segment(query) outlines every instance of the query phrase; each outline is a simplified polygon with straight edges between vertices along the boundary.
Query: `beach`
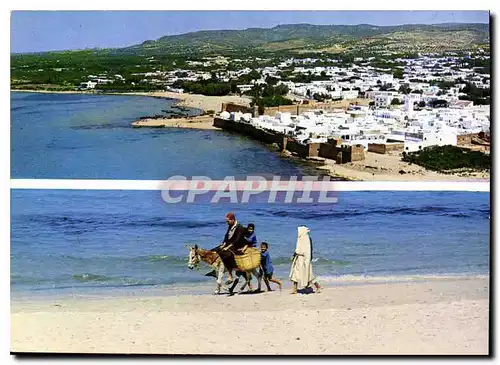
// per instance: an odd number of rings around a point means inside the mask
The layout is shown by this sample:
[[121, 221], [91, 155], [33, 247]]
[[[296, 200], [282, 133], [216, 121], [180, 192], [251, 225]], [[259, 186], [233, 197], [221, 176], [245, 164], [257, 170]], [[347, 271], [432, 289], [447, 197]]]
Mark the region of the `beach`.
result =
[[129, 95], [138, 95], [155, 97], [176, 99], [179, 100], [178, 105], [187, 107], [200, 109], [206, 111], [212, 110], [219, 113], [221, 110], [222, 103], [233, 103], [248, 106], [250, 105], [251, 98], [244, 96], [231, 95], [223, 96], [209, 96], [185, 93], [165, 92], [151, 92], [147, 93], [136, 92]]
[[213, 116], [206, 115], [204, 116], [189, 117], [175, 118], [145, 118], [138, 121], [132, 123], [131, 125], [136, 128], [144, 127], [147, 128], [173, 128], [192, 129], [215, 130], [221, 130], [213, 125]]
[[106, 93], [102, 92], [98, 93], [90, 91], [62, 91], [40, 90], [10, 90], [16, 92], [46, 93], [55, 94], [70, 94], [103, 95], [112, 95], [145, 96], [161, 98], [175, 99], [179, 101], [175, 104], [181, 106], [199, 109], [206, 111], [212, 110], [215, 112], [220, 112], [222, 103], [235, 103], [241, 105], [249, 106], [251, 100], [249, 97], [233, 95], [221, 96], [208, 96], [196, 94], [178, 93], [165, 91], [145, 92]]
[[11, 303], [11, 352], [20, 352], [159, 354], [204, 354], [233, 355], [284, 354], [289, 355], [406, 354], [451, 355], [455, 354], [488, 355], [489, 280], [487, 276], [475, 277], [431, 277], [421, 282], [394, 282], [345, 286], [326, 286], [321, 293], [291, 295], [289, 285], [281, 292], [277, 291], [246, 295], [216, 296], [209, 294], [212, 288], [206, 287], [207, 294], [196, 295], [168, 293], [153, 295], [121, 295], [65, 297], [38, 299], [13, 299]]
[[381, 154], [365, 151], [365, 159], [344, 164], [336, 164], [334, 160], [323, 159], [324, 165], [318, 167], [318, 169], [327, 171], [332, 176], [336, 176], [344, 178], [348, 180], [369, 181], [475, 181], [477, 182], [490, 180], [490, 171], [483, 172], [463, 173], [455, 173], [446, 174], [426, 169], [418, 165], [402, 161], [401, 154]]
[[[364, 181], [485, 181], [490, 180], [490, 172], [454, 173], [446, 174], [428, 170], [420, 166], [402, 161], [400, 154], [379, 154], [371, 152], [365, 152], [365, 159], [340, 165], [329, 159], [318, 159], [310, 165], [334, 177], [339, 177], [345, 180]], [[141, 92], [116, 94], [124, 96], [146, 96], [159, 98], [178, 99], [173, 105], [179, 105], [207, 110], [220, 111], [222, 103], [229, 102], [234, 102], [239, 104], [248, 105], [250, 100], [244, 97], [231, 96], [213, 97], [189, 94], [181, 94], [170, 92], [162, 92], [142, 93]], [[150, 118], [138, 119], [130, 124], [132, 127], [145, 128], [172, 128], [202, 130], [221, 130], [213, 126], [213, 116], [204, 115], [202, 116], [190, 116], [175, 118]], [[44, 93], [56, 94], [93, 94], [88, 92], [51, 92]], [[45, 92], [36, 91], [37, 94]]]

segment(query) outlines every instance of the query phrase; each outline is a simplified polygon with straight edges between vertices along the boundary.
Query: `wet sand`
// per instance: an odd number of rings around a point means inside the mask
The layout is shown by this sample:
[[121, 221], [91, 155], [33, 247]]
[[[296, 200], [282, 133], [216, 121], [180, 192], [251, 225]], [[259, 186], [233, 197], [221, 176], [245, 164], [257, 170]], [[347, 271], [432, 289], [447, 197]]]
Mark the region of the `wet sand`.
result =
[[484, 277], [437, 278], [419, 282], [367, 284], [325, 287], [321, 293], [291, 295], [289, 286], [283, 291], [231, 296], [207, 294], [191, 295], [182, 292], [173, 296], [156, 296], [140, 295], [13, 300], [11, 304], [11, 352], [110, 353], [135, 354], [414, 354], [488, 354], [489, 278]]
[[143, 119], [132, 123], [132, 126], [136, 128], [144, 127], [147, 128], [174, 128], [193, 129], [216, 130], [221, 130], [213, 125], [214, 120], [213, 116], [196, 116], [198, 117], [193, 117], [173, 118], [169, 119], [165, 118], [155, 118], [157, 119], [149, 118]]

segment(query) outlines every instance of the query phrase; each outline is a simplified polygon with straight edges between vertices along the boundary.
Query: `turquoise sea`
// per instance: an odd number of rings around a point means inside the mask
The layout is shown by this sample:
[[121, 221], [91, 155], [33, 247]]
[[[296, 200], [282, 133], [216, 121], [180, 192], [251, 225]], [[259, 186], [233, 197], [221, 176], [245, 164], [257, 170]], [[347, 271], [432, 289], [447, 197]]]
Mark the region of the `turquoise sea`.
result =
[[[226, 229], [223, 215], [232, 210], [243, 224], [254, 222], [259, 241], [268, 241], [277, 276], [286, 280], [296, 240], [297, 226], [303, 224], [309, 226], [314, 242], [314, 270], [323, 282], [335, 285], [358, 280], [410, 280], [435, 276], [488, 275], [490, 268], [490, 193], [446, 192], [339, 192], [337, 204], [269, 204], [265, 203], [237, 204], [166, 204], [158, 191], [46, 190], [11, 190], [11, 290], [13, 294], [43, 294], [124, 291], [140, 288], [160, 288], [171, 285], [209, 284], [214, 280], [202, 275], [209, 270], [191, 271], [187, 268], [187, 243], [209, 248], [219, 243]], [[202, 175], [217, 179], [230, 175], [243, 176], [249, 174], [306, 175], [311, 172], [306, 167], [281, 158], [258, 142], [222, 132], [168, 129], [134, 129], [128, 124], [142, 116], [169, 112], [173, 101], [143, 97], [12, 93], [11, 178], [31, 178], [165, 179], [174, 175]]]

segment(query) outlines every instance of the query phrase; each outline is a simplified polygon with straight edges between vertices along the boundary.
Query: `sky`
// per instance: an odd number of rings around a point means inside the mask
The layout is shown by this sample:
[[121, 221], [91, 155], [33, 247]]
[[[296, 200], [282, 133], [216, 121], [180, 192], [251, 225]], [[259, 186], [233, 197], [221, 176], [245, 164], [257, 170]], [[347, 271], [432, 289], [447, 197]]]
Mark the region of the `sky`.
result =
[[111, 48], [128, 46], [159, 38], [166, 35], [181, 34], [200, 30], [262, 28], [269, 28], [281, 24], [307, 23], [312, 24], [343, 24], [347, 25], [364, 24], [383, 25], [457, 23], [489, 23], [489, 15], [487, 11], [11, 11], [11, 52], [16, 53], [93, 48]]

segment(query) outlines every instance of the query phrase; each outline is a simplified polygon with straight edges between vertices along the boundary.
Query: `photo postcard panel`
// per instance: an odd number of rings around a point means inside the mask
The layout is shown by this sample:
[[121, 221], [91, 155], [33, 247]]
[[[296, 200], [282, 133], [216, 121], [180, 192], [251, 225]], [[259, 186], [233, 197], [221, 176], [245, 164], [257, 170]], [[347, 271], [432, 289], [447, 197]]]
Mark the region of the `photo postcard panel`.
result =
[[[274, 202], [231, 203], [228, 198], [216, 204], [201, 200], [194, 202], [167, 202], [163, 191], [97, 190], [36, 190], [14, 189], [12, 193], [11, 238], [11, 352], [251, 355], [419, 354], [487, 354], [488, 347], [490, 245], [490, 213], [489, 192], [337, 192], [336, 203], [286, 203], [286, 195]], [[227, 238], [231, 223], [244, 231], [245, 253], [239, 253], [238, 242]], [[233, 243], [229, 260], [219, 248], [225, 240]], [[214, 327], [227, 339], [224, 344], [213, 338]], [[229, 336], [241, 327], [245, 328], [245, 336]], [[258, 261], [256, 266], [251, 262], [255, 252]], [[231, 266], [231, 257], [239, 266]], [[229, 282], [232, 267], [233, 281]]]
[[490, 209], [490, 119], [491, 81], [489, 11], [12, 11], [11, 16], [11, 353], [251, 355], [489, 355]]

